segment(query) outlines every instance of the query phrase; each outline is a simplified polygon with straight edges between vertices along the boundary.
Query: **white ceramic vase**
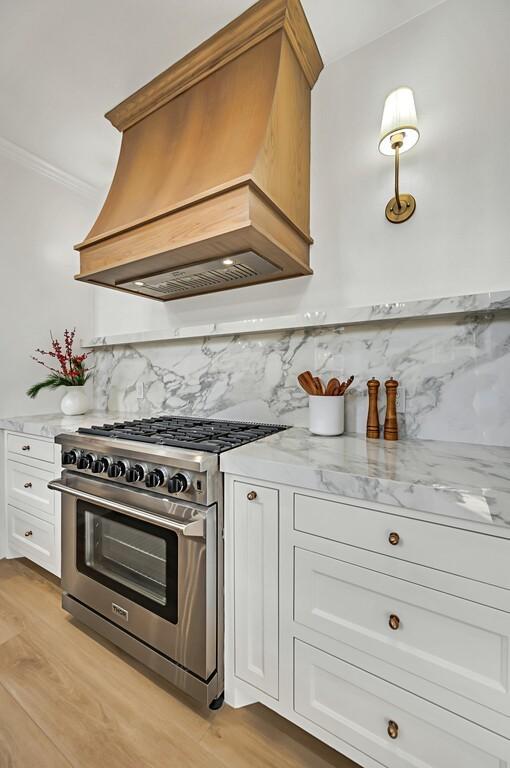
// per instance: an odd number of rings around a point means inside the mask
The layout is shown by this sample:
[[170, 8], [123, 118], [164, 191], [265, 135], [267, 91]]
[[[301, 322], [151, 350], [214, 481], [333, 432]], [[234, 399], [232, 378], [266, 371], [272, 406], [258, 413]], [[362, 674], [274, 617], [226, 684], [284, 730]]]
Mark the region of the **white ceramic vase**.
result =
[[66, 388], [66, 392], [61, 401], [61, 411], [66, 415], [72, 416], [86, 413], [89, 407], [89, 402], [84, 386], [70, 386]]
[[323, 395], [321, 396], [309, 396], [309, 426], [310, 432], [317, 435], [332, 436], [339, 435], [344, 432], [344, 396], [331, 396]]

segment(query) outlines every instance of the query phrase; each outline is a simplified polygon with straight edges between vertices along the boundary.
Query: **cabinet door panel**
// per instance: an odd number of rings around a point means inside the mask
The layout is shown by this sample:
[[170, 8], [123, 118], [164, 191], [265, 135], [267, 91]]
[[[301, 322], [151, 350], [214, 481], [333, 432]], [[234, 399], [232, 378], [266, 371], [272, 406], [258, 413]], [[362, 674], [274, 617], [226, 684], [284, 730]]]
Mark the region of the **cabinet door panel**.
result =
[[381, 554], [510, 590], [510, 570], [508, 566], [510, 555], [510, 540], [401, 516], [376, 510], [296, 493], [294, 500], [294, 526], [296, 530]]
[[10, 454], [15, 454], [26, 459], [41, 461], [53, 464], [55, 460], [54, 453], [54, 445], [53, 441], [46, 440], [23, 434], [7, 433], [7, 449]]
[[472, 723], [311, 646], [295, 641], [295, 709], [301, 715], [385, 765], [394, 768], [510, 768], [510, 741]]
[[234, 571], [235, 675], [273, 697], [278, 698], [278, 643], [279, 639], [278, 616], [278, 575], [279, 513], [277, 490], [235, 481], [234, 486]]
[[508, 675], [510, 664], [510, 614], [487, 607], [309, 551], [295, 548], [295, 620], [315, 631], [340, 641], [416, 675], [416, 692], [421, 694], [421, 680], [426, 680], [510, 716], [510, 693]]
[[17, 461], [8, 460], [6, 466], [8, 494], [9, 501], [18, 508], [24, 509], [42, 517], [50, 522], [54, 520], [54, 506], [55, 496], [54, 492], [48, 489], [48, 482], [53, 479], [54, 473], [43, 470], [38, 466]]
[[10, 548], [15, 553], [26, 557], [52, 573], [58, 575], [57, 547], [55, 527], [47, 522], [32, 515], [25, 511], [8, 506], [9, 529], [8, 534]]

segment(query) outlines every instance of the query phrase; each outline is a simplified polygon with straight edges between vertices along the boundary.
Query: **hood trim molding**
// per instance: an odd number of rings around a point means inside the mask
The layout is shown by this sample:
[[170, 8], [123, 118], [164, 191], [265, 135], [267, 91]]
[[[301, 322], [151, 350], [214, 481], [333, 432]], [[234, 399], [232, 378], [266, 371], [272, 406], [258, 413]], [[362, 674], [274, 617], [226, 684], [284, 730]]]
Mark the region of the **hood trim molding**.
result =
[[246, 186], [263, 198], [267, 204], [273, 208], [310, 246], [314, 243], [313, 238], [288, 217], [258, 185], [251, 176], [247, 175], [224, 184], [170, 206], [155, 213], [150, 218], [140, 218], [127, 225], [123, 225], [105, 232], [74, 245], [74, 249], [79, 250], [112, 238], [121, 233], [128, 232], [137, 228], [194, 205], [198, 203], [220, 195], [224, 192]]
[[280, 29], [284, 30], [310, 87], [313, 87], [324, 65], [309, 25], [299, 0], [260, 0], [240, 16], [108, 112], [104, 115], [118, 130], [123, 132], [179, 95]]

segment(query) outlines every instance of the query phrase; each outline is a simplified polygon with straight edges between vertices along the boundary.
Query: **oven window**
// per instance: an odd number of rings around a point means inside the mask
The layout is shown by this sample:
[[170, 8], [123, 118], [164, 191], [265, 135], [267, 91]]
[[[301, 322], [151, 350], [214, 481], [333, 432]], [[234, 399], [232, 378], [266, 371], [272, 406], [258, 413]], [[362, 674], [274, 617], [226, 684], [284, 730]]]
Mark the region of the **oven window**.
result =
[[172, 622], [177, 624], [178, 574], [178, 538], [176, 532], [129, 517], [80, 500], [77, 504], [77, 568], [82, 573], [142, 606]]

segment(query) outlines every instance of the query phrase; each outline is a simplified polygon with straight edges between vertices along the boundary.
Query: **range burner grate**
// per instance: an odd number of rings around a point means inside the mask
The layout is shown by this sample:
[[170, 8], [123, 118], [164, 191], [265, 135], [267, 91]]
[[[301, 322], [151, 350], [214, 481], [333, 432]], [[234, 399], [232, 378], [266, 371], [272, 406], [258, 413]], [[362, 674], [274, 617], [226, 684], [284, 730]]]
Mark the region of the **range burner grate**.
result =
[[79, 433], [162, 445], [215, 453], [220, 453], [287, 429], [284, 425], [265, 424], [190, 418], [191, 417], [157, 417], [89, 427], [77, 429]]

